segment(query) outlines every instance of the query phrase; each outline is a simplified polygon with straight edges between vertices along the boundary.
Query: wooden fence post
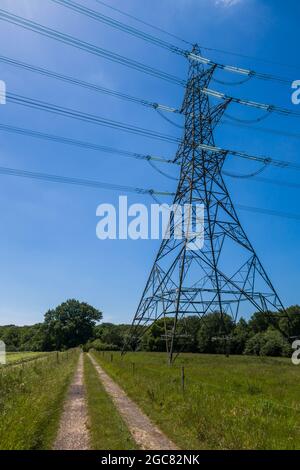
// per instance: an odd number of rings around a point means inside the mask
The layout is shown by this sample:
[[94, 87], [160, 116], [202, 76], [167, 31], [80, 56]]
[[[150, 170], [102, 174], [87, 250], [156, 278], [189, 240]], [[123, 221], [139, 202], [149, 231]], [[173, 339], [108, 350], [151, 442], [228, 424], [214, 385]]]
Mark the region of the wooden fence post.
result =
[[181, 371], [181, 382], [182, 392], [184, 392], [185, 388], [185, 371], [184, 366], [182, 366]]

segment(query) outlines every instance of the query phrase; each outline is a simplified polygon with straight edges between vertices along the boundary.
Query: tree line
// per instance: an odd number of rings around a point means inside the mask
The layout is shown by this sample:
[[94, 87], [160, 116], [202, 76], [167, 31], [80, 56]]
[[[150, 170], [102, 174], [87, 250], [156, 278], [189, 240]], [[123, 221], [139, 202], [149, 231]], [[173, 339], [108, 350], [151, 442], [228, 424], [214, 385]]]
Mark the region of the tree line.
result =
[[[185, 352], [219, 354], [240, 354], [270, 356], [291, 356], [291, 339], [300, 336], [300, 306], [296, 305], [287, 309], [289, 320], [282, 313], [272, 316], [259, 312], [254, 313], [248, 321], [242, 318], [236, 324], [227, 314], [221, 318], [218, 312], [212, 313], [201, 319], [196, 316], [190, 316], [178, 322], [178, 338], [176, 342], [176, 348]], [[86, 350], [93, 348], [99, 350], [121, 350], [130, 330], [130, 325], [122, 324], [100, 323], [103, 317], [102, 312], [85, 303], [72, 299], [63, 303], [56, 308], [46, 312], [43, 323], [21, 327], [13, 325], [0, 326], [0, 340], [4, 341], [8, 351], [41, 351], [64, 350], [82, 345]], [[160, 319], [146, 330], [141, 327], [142, 338], [138, 346], [139, 350], [161, 352], [166, 350], [166, 332], [172, 328], [172, 321]]]

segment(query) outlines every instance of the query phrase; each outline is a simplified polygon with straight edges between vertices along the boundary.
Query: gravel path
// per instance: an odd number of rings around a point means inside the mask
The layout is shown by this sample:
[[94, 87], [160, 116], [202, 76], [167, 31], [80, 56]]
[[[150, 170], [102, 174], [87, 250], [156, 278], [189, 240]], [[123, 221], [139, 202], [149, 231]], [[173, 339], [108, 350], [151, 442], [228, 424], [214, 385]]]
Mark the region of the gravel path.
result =
[[178, 449], [150, 420], [141, 410], [126, 394], [106, 373], [98, 364], [93, 357], [89, 353], [89, 357], [93, 364], [106, 391], [111, 397], [117, 409], [127, 425], [134, 439], [140, 448], [146, 450], [174, 450]]
[[84, 377], [83, 370], [83, 355], [81, 352], [77, 369], [73, 381], [70, 386], [59, 428], [58, 434], [54, 446], [54, 450], [86, 450], [90, 449], [89, 438], [89, 433], [87, 427], [87, 422], [88, 418], [86, 401], [85, 396]]

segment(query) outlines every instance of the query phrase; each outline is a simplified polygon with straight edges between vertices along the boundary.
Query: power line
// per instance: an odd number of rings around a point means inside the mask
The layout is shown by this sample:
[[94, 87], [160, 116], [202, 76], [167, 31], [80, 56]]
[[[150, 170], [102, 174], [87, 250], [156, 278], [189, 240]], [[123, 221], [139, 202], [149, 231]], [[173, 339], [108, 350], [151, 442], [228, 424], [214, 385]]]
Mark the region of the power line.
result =
[[151, 189], [145, 189], [128, 186], [106, 183], [94, 180], [67, 177], [56, 175], [44, 173], [34, 172], [12, 168], [4, 167], [0, 167], [0, 174], [2, 175], [19, 177], [64, 184], [80, 186], [83, 186], [91, 188], [99, 189], [116, 190], [120, 191], [136, 193], [140, 194], [157, 195], [163, 196], [167, 195], [173, 195], [173, 193], [162, 191], [158, 191]]
[[201, 45], [201, 49], [209, 51], [216, 52], [228, 55], [230, 55], [243, 58], [266, 63], [269, 64], [283, 67], [292, 68], [298, 70], [299, 70], [300, 66], [293, 65], [291, 64], [287, 64], [272, 60], [264, 58], [255, 57], [253, 56], [235, 52], [227, 50], [216, 48], [209, 47]]
[[[97, 92], [118, 98], [127, 101], [135, 103], [158, 110], [175, 113], [180, 113], [179, 109], [140, 98], [110, 89], [69, 76], [64, 75], [47, 69], [4, 56], [0, 56], [0, 62], [16, 67], [24, 69], [28, 71], [52, 78]], [[204, 88], [202, 92], [214, 98], [225, 100], [229, 100], [238, 104], [254, 108], [261, 109], [267, 112], [275, 112], [284, 115], [294, 115], [300, 117], [299, 113], [282, 108], [276, 106], [233, 97], [229, 95], [210, 89]]]
[[3, 124], [0, 124], [0, 131], [3, 131], [24, 136], [27, 136], [35, 138], [63, 144], [75, 146], [81, 148], [92, 150], [109, 154], [118, 155], [135, 159], [139, 160], [152, 161], [171, 164], [174, 161], [160, 157], [148, 154], [147, 155], [138, 153], [106, 146], [99, 145], [94, 143], [68, 138], [67, 137], [44, 133], [33, 130], [16, 127]]
[[255, 77], [264, 80], [272, 80], [281, 83], [290, 83], [290, 80], [270, 74], [257, 72], [253, 70], [243, 69], [238, 67], [226, 65], [216, 62], [201, 56], [199, 53], [195, 54], [185, 50], [145, 32], [125, 24], [90, 8], [88, 8], [72, 0], [50, 0], [53, 2], [61, 5], [78, 13], [88, 17], [131, 35], [147, 42], [168, 50], [173, 53], [187, 57], [192, 60], [198, 61], [204, 64], [214, 66], [227, 72], [231, 72], [248, 76], [249, 77]]
[[263, 183], [271, 184], [276, 185], [282, 187], [287, 187], [296, 189], [300, 189], [300, 184], [281, 180], [277, 180], [263, 177], [257, 176], [256, 175], [262, 172], [265, 168], [262, 168], [256, 172], [249, 175], [243, 175], [235, 173], [230, 173], [224, 170], [221, 172], [227, 176], [234, 178], [251, 178], [251, 181], [255, 181]]
[[[147, 189], [102, 182], [94, 180], [67, 177], [45, 173], [35, 172], [0, 166], [0, 175], [12, 176], [36, 180], [48, 182], [80, 186], [97, 189], [114, 190], [147, 195], [154, 196], [174, 196], [176, 193], [165, 191], [161, 191], [153, 189]], [[285, 218], [300, 220], [300, 214], [296, 214], [283, 212], [243, 205], [236, 205], [239, 209], [256, 213], [260, 213]]]
[[96, 2], [121, 14], [138, 22], [157, 31], [167, 35], [187, 45], [191, 46], [194, 45], [190, 42], [182, 38], [159, 27], [149, 23], [123, 11], [119, 9], [107, 4], [100, 0], [95, 0]]
[[276, 180], [263, 177], [260, 177], [256, 176], [252, 178], [254, 180], [263, 183], [271, 184], [283, 187], [287, 187], [296, 189], [300, 189], [300, 184], [281, 180]]
[[24, 18], [1, 9], [0, 10], [0, 20], [16, 25], [22, 28], [71, 46], [95, 55], [120, 64], [130, 68], [147, 74], [177, 85], [185, 86], [185, 81], [171, 74], [164, 72], [121, 55], [81, 40], [72, 36], [65, 34], [36, 22]]
[[261, 103], [249, 100], [242, 99], [231, 96], [221, 92], [206, 88], [202, 88], [201, 92], [209, 96], [219, 99], [226, 100], [245, 106], [263, 110], [264, 111], [270, 113], [275, 113], [286, 116], [292, 115], [290, 116], [300, 117], [300, 113], [286, 108], [282, 108], [278, 106], [269, 104]]
[[254, 126], [241, 122], [231, 122], [223, 119], [219, 122], [223, 125], [227, 125], [242, 128], [246, 128], [256, 132], [256, 131], [266, 133], [270, 133], [270, 134], [283, 136], [291, 138], [300, 139], [300, 133], [296, 133], [269, 128], [264, 127]]
[[31, 108], [49, 112], [58, 115], [106, 127], [120, 130], [125, 132], [143, 136], [150, 138], [173, 143], [179, 143], [179, 139], [175, 137], [170, 136], [157, 132], [135, 126], [131, 126], [124, 123], [104, 118], [104, 117], [86, 113], [83, 113], [73, 109], [62, 107], [38, 100], [33, 99], [23, 96], [11, 93], [8, 93], [6, 97], [8, 102], [9, 102]]
[[[106, 3], [100, 0], [94, 0], [99, 4], [108, 8], [118, 13], [134, 20], [140, 23], [157, 31], [175, 39], [189, 46], [193, 46], [193, 43], [186, 40], [179, 36], [169, 32], [162, 28], [152, 24], [125, 12]], [[200, 48], [204, 50], [225, 54], [257, 61], [263, 62], [274, 65], [291, 68], [299, 70], [300, 66], [296, 66], [291, 64], [286, 64], [275, 61], [269, 59], [252, 56], [231, 51], [218, 48], [214, 48], [206, 46], [200, 43]]]
[[300, 220], [300, 214], [290, 213], [280, 211], [276, 211], [272, 210], [259, 208], [245, 205], [238, 204], [235, 206], [241, 210], [255, 213], [259, 213], [278, 217], [292, 219], [296, 220]]
[[[160, 71], [151, 67], [94, 45], [78, 39], [74, 37], [44, 26], [42, 24], [31, 21], [2, 9], [0, 9], [0, 20], [8, 22], [50, 38], [54, 39], [82, 50], [121, 64], [149, 75], [154, 76], [178, 85], [185, 86], [185, 82], [179, 78], [165, 72]], [[200, 62], [204, 64], [214, 66], [225, 71], [240, 74], [244, 76], [254, 77], [265, 80], [274, 80], [283, 83], [290, 83], [291, 80], [275, 76], [270, 74], [266, 74], [250, 70], [218, 63], [203, 57], [201, 55], [182, 50], [180, 54], [191, 60]], [[180, 49], [173, 46], [179, 51]]]
[[[95, 143], [73, 139], [72, 138], [39, 132], [35, 130], [0, 124], [0, 131], [2, 131], [24, 136], [45, 140], [57, 143], [69, 145], [104, 153], [118, 155], [144, 161], [151, 161], [159, 163], [175, 164], [179, 165], [180, 164], [175, 158], [175, 160], [148, 154], [143, 154], [106, 146], [99, 145]], [[199, 148], [216, 153], [227, 154], [252, 161], [258, 162], [267, 165], [271, 165], [283, 169], [291, 169], [300, 170], [300, 165], [287, 161], [275, 159], [268, 156], [256, 156], [243, 152], [214, 146], [210, 146], [203, 144], [199, 144]]]
[[216, 153], [229, 154], [233, 156], [241, 157], [241, 158], [262, 163], [268, 165], [272, 165], [281, 168], [291, 168], [295, 169], [300, 170], [300, 165], [287, 161], [280, 160], [269, 157], [271, 156], [266, 156], [252, 155], [245, 152], [229, 149], [225, 149], [220, 147], [212, 146], [204, 144], [198, 144], [199, 148], [207, 151], [211, 151]]
[[105, 24], [126, 33], [150, 43], [166, 49], [170, 51], [180, 55], [184, 55], [185, 51], [178, 47], [155, 36], [149, 34], [133, 27], [129, 25], [116, 20], [111, 17], [102, 14], [92, 9], [70, 0], [50, 0], [53, 2], [71, 10]]
[[204, 57], [199, 54], [195, 54], [191, 52], [186, 55], [191, 60], [199, 62], [205, 65], [212, 66], [224, 71], [241, 75], [245, 77], [254, 77], [262, 80], [271, 81], [275, 81], [284, 84], [291, 83], [292, 79], [285, 78], [266, 73], [262, 73], [257, 71], [224, 64], [220, 63]]
[[146, 107], [152, 108], [175, 113], [179, 113], [179, 111], [174, 108], [163, 105], [156, 102], [151, 102], [151, 101], [139, 98], [120, 92], [110, 89], [69, 76], [64, 75], [50, 70], [27, 63], [23, 62], [4, 56], [0, 56], [0, 62], [16, 67], [24, 69], [28, 71], [52, 78], [81, 87], [88, 89], [92, 91], [97, 92], [115, 97], [123, 100], [140, 104]]

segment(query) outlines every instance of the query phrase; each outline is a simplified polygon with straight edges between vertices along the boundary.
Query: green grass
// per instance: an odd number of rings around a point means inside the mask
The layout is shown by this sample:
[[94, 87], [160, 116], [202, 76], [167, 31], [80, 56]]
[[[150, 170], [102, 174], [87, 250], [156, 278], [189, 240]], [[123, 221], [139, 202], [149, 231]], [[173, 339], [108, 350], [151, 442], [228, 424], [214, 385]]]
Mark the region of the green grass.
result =
[[67, 388], [73, 376], [78, 359], [78, 351], [75, 350], [59, 354], [58, 363], [56, 353], [48, 354], [43, 360], [31, 361], [17, 367], [4, 367], [0, 369], [0, 450], [17, 450], [50, 449], [56, 436], [60, 417]]
[[46, 355], [48, 353], [32, 352], [8, 352], [6, 355], [7, 364], [11, 364], [12, 363], [30, 360], [39, 357]]
[[123, 421], [116, 409], [112, 401], [105, 391], [100, 381], [97, 373], [89, 358], [85, 354], [84, 363], [84, 373], [87, 393], [90, 431], [92, 448], [96, 450], [129, 450], [137, 448], [126, 425]]
[[[103, 354], [94, 352], [94, 357], [123, 388], [128, 394], [165, 433], [182, 449], [300, 449], [300, 410], [299, 397], [300, 367], [294, 366], [289, 359], [281, 359], [235, 356], [228, 358], [222, 356], [182, 354], [171, 368], [166, 364], [166, 355], [158, 353], [128, 353], [122, 360], [119, 354], [114, 354], [113, 362], [110, 361], [110, 353]], [[185, 365], [186, 387], [184, 393], [181, 388], [181, 368]]]

